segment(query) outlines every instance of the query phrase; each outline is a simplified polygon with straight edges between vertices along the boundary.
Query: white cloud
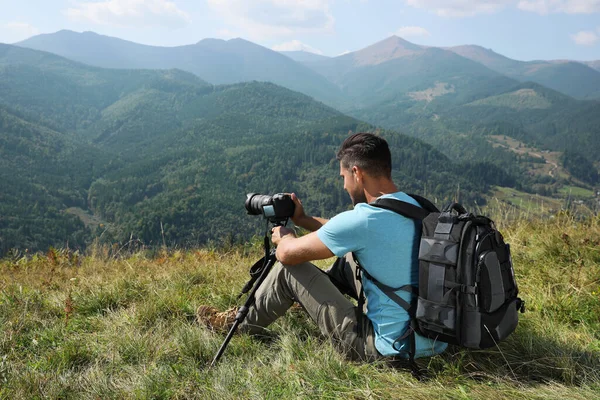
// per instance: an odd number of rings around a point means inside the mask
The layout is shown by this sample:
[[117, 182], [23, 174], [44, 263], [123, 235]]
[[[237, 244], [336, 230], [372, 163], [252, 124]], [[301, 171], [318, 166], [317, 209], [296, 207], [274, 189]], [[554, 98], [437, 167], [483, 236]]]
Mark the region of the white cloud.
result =
[[517, 6], [520, 10], [535, 12], [539, 14], [559, 13], [576, 14], [590, 14], [600, 12], [600, 0], [520, 0]]
[[595, 44], [600, 39], [597, 34], [593, 31], [581, 31], [577, 33], [572, 35], [571, 34], [571, 38], [576, 44], [584, 46], [591, 46]]
[[493, 13], [499, 11], [507, 6], [516, 7], [521, 10], [543, 14], [556, 13], [579, 14], [590, 14], [600, 12], [600, 0], [405, 0], [406, 4], [413, 7], [427, 10], [443, 17], [464, 17], [487, 13]]
[[525, 11], [534, 12], [540, 14], [549, 14], [549, 6], [548, 2], [543, 0], [538, 0], [532, 1], [519, 1], [518, 8]]
[[209, 6], [214, 10], [229, 24], [245, 31], [248, 36], [255, 39], [263, 39], [271, 37], [289, 36], [298, 34], [332, 32], [334, 23], [334, 18], [330, 10], [330, 4], [335, 0], [208, 0]]
[[0, 43], [14, 43], [23, 40], [40, 33], [38, 29], [30, 24], [22, 22], [11, 22], [0, 26]]
[[165, 0], [107, 0], [98, 2], [75, 2], [72, 8], [68, 8], [64, 12], [71, 20], [91, 22], [96, 24], [107, 25], [132, 26], [160, 26], [172, 28], [177, 28], [188, 24], [191, 20], [190, 15], [180, 9], [173, 1]]
[[293, 41], [286, 42], [272, 47], [273, 50], [278, 51], [303, 51], [312, 53], [320, 55], [323, 55], [323, 52], [311, 46], [307, 45], [303, 43], [298, 40], [291, 40]]
[[405, 0], [406, 4], [413, 7], [424, 9], [435, 13], [440, 16], [447, 17], [465, 17], [485, 13], [493, 13], [503, 8], [504, 6], [509, 5], [515, 2], [515, 0]]
[[428, 31], [424, 28], [416, 26], [405, 26], [400, 28], [395, 32], [392, 34], [399, 36], [403, 38], [410, 37], [416, 37], [431, 36], [430, 32]]

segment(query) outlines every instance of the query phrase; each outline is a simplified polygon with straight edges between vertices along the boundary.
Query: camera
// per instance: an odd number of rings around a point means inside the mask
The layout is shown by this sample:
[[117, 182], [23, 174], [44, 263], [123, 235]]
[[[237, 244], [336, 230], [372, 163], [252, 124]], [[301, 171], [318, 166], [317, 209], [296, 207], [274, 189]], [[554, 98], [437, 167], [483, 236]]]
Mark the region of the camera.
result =
[[295, 205], [290, 195], [281, 193], [276, 194], [272, 196], [253, 193], [248, 193], [245, 203], [245, 207], [249, 215], [262, 215], [272, 223], [280, 223], [287, 220], [294, 215]]

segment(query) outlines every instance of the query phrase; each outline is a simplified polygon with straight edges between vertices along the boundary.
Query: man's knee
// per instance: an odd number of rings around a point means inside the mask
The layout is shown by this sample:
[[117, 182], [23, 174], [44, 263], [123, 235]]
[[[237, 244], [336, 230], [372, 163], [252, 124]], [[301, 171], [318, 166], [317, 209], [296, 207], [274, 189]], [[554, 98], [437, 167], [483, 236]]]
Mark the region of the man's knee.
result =
[[291, 279], [302, 280], [302, 277], [308, 276], [312, 276], [316, 274], [322, 274], [323, 272], [317, 267], [313, 264], [309, 262], [298, 264], [292, 265], [288, 264], [284, 264], [278, 261], [273, 268], [276, 275], [288, 281]]

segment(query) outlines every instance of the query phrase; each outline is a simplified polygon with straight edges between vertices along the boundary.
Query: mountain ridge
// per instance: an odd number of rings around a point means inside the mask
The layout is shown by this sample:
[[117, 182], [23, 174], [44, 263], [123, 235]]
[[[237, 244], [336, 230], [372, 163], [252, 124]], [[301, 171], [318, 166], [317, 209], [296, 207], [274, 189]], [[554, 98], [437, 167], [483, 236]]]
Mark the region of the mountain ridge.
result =
[[279, 53], [284, 55], [294, 60], [301, 63], [306, 63], [325, 60], [331, 58], [331, 57], [326, 56], [302, 50], [298, 51], [278, 51]]
[[600, 72], [584, 63], [568, 60], [533, 61], [522, 61], [514, 60], [488, 49], [475, 45], [454, 46], [447, 49], [462, 56], [485, 65], [489, 68], [513, 78], [522, 81], [530, 80], [579, 99], [600, 99]]
[[18, 45], [52, 52], [82, 62], [106, 68], [116, 67], [162, 69], [177, 68], [191, 72], [213, 84], [228, 84], [250, 80], [267, 81], [307, 94], [329, 105], [345, 110], [352, 108], [345, 92], [346, 84], [340, 83], [347, 74], [356, 68], [380, 65], [393, 60], [411, 57], [416, 59], [427, 51], [434, 48], [452, 52], [483, 65], [497, 72], [522, 82], [530, 80], [579, 99], [591, 99], [600, 98], [600, 71], [591, 67], [597, 65], [568, 61], [522, 61], [514, 60], [477, 45], [454, 46], [449, 48], [418, 45], [394, 35], [359, 50], [335, 57], [320, 57], [301, 52], [297, 54], [274, 51], [241, 38], [227, 40], [206, 38], [189, 45], [166, 47], [144, 45], [90, 32], [79, 33], [63, 30], [53, 34], [38, 35], [18, 43]]
[[427, 47], [423, 46], [417, 45], [395, 35], [394, 35], [357, 51], [339, 56], [336, 58], [346, 60], [351, 58], [355, 66], [366, 66], [379, 64], [399, 58], [421, 54]]
[[203, 39], [194, 44], [170, 47], [163, 47], [143, 45], [108, 36], [88, 32], [84, 34], [71, 31], [61, 31], [56, 34], [39, 35], [18, 43], [17, 46], [51, 52], [76, 61], [105, 68], [181, 69], [192, 73], [213, 84], [231, 84], [250, 80], [269, 81], [294, 90], [303, 92], [331, 104], [341, 98], [338, 88], [309, 68], [279, 53], [241, 38], [227, 40], [217, 39]]

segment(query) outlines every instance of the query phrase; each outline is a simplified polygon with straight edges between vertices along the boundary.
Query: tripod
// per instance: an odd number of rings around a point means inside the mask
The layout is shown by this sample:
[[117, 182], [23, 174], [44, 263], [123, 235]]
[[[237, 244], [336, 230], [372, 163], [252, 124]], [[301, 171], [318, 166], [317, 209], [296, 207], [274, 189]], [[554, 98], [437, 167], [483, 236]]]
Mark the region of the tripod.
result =
[[265, 256], [253, 265], [250, 270], [251, 277], [242, 290], [238, 299], [252, 289], [244, 305], [240, 307], [236, 316], [234, 322], [225, 339], [211, 363], [211, 367], [215, 366], [221, 357], [235, 332], [240, 324], [244, 321], [249, 311], [250, 307], [254, 304], [256, 292], [263, 282], [277, 260], [275, 254], [275, 250], [270, 249], [269, 239], [267, 234], [265, 234], [264, 241]]

